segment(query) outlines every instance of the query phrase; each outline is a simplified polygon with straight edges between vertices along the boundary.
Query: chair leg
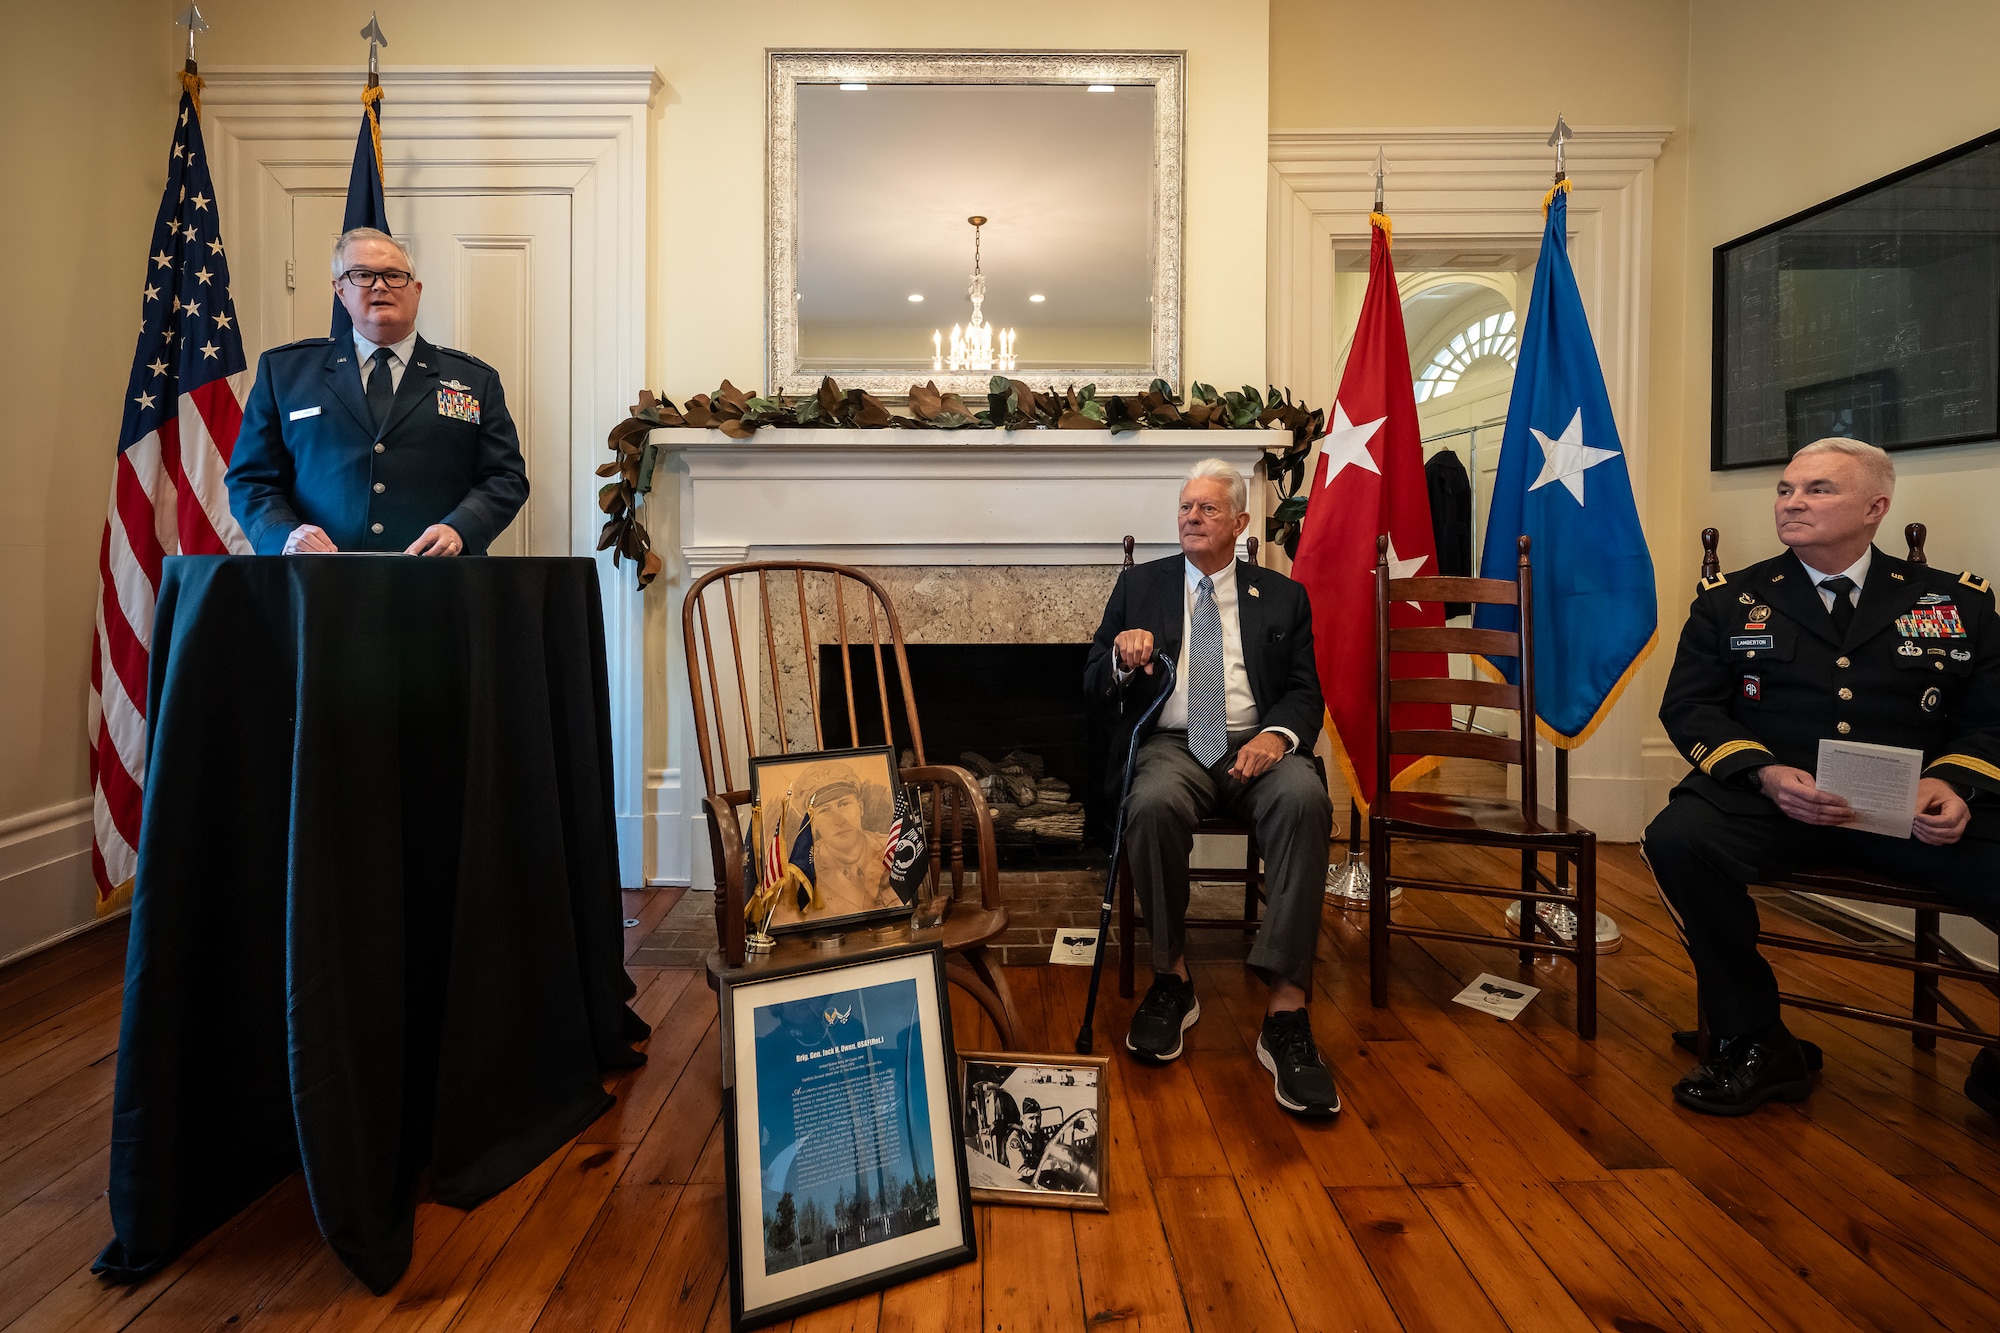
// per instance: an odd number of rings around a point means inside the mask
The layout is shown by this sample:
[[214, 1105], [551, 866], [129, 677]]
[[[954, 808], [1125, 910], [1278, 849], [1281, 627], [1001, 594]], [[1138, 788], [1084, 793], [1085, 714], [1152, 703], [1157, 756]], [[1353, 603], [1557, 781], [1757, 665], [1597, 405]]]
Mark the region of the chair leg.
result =
[[1369, 918], [1369, 945], [1371, 1000], [1375, 1007], [1386, 1007], [1388, 1003], [1389, 931], [1390, 887], [1390, 837], [1380, 816], [1371, 816], [1369, 843], [1370, 881]]
[[975, 967], [963, 953], [956, 953], [944, 961], [944, 979], [974, 999], [1000, 1032], [1000, 1050], [1016, 1052], [1020, 1038], [1014, 1022], [1014, 997], [1006, 994], [1006, 982], [998, 976], [998, 969], [982, 969]]
[[[1936, 964], [1940, 961], [1939, 932], [1941, 928], [1939, 911], [1919, 908], [1915, 913], [1915, 962]], [[1942, 982], [1934, 973], [1914, 972], [1913, 977], [1912, 1017], [1914, 1021], [1936, 1023], [1938, 1014], [1937, 989]], [[1936, 1050], [1937, 1036], [1933, 1031], [1912, 1031], [1913, 1042], [1918, 1049], [1929, 1052]]]
[[[1533, 943], [1537, 920], [1535, 902], [1525, 897], [1520, 900], [1519, 938], [1525, 943]], [[1537, 853], [1525, 849], [1521, 854], [1521, 888], [1525, 894], [1536, 890]], [[1532, 948], [1523, 948], [1518, 951], [1520, 962], [1526, 966], [1532, 966], [1535, 952]]]
[[1134, 994], [1135, 970], [1137, 947], [1135, 933], [1134, 890], [1129, 868], [1121, 862], [1117, 879], [1119, 950], [1119, 995], [1128, 999]]
[[996, 964], [987, 948], [981, 945], [964, 955], [969, 966], [990, 989], [998, 1005], [998, 1012], [988, 1005], [988, 1010], [1000, 1031], [1002, 1049], [1013, 1050], [1018, 1049], [1022, 1031], [1021, 1022], [1003, 968]]
[[1597, 986], [1596, 903], [1597, 899], [1596, 848], [1594, 837], [1586, 837], [1577, 849], [1576, 909], [1578, 918], [1575, 942], [1577, 979], [1577, 1029], [1581, 1039], [1594, 1040], [1597, 1026]]

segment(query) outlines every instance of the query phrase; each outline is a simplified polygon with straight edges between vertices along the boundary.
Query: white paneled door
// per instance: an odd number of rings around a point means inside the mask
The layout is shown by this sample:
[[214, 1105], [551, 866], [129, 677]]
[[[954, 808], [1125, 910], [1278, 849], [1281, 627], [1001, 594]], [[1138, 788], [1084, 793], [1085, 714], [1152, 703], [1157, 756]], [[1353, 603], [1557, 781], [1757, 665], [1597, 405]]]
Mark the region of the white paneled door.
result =
[[[498, 370], [521, 439], [531, 496], [521, 513], [490, 549], [493, 555], [566, 555], [570, 553], [570, 491], [571, 347], [570, 340], [571, 200], [567, 195], [506, 193], [391, 195], [386, 199], [392, 228], [412, 254], [423, 289], [417, 327], [427, 341], [471, 353]], [[293, 194], [289, 279], [292, 297], [291, 339], [326, 335], [331, 311], [330, 257], [345, 205], [340, 195]]]

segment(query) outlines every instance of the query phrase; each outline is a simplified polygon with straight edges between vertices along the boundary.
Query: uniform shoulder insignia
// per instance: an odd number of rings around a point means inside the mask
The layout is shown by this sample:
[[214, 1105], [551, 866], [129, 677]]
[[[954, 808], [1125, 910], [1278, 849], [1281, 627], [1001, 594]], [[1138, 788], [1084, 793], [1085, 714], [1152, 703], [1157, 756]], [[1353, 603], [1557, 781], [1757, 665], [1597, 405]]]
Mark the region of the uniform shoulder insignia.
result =
[[321, 336], [301, 339], [267, 350], [274, 352], [307, 347], [320, 347], [332, 345], [334, 340], [328, 336]]
[[1969, 572], [1961, 573], [1958, 582], [1982, 593], [1990, 591], [1990, 582], [1985, 578]]
[[1701, 580], [1699, 587], [1703, 591], [1709, 591], [1725, 585], [1727, 581], [1727, 575], [1719, 573], [1712, 577]]
[[435, 350], [440, 353], [457, 357], [489, 371], [494, 370], [490, 365], [474, 355], [459, 349], [441, 346], [436, 346]]

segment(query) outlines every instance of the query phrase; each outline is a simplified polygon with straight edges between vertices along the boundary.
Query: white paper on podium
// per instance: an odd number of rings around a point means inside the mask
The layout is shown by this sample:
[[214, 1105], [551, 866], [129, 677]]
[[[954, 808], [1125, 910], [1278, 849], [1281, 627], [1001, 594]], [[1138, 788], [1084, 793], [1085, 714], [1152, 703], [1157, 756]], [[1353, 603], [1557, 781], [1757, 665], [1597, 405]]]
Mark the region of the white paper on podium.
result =
[[1823, 739], [1819, 743], [1818, 765], [1814, 780], [1819, 789], [1843, 796], [1856, 813], [1856, 818], [1841, 826], [1897, 838], [1909, 838], [1916, 811], [1923, 756], [1917, 749]]

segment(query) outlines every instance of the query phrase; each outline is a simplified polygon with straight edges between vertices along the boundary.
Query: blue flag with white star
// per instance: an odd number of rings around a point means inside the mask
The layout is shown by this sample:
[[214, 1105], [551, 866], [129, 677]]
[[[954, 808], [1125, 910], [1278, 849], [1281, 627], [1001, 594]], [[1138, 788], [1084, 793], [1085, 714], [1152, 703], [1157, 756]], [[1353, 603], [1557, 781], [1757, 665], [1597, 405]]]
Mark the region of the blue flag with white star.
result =
[[[364, 105], [343, 213], [342, 232], [367, 226], [393, 235], [388, 224], [381, 166], [376, 144], [379, 133], [379, 110], [381, 99], [379, 92]], [[331, 336], [338, 342], [350, 339], [352, 332], [351, 318], [336, 294], [332, 311]]]
[[[1580, 745], [1600, 722], [1657, 639], [1657, 615], [1654, 573], [1603, 376], [1566, 248], [1566, 187], [1558, 187], [1551, 198], [1519, 354], [1479, 570], [1484, 579], [1514, 579], [1521, 535], [1532, 540], [1536, 709], [1540, 733], [1561, 749]], [[1515, 606], [1476, 605], [1474, 626], [1512, 631], [1519, 625]], [[1511, 683], [1518, 683], [1518, 660], [1501, 656], [1486, 665]]]

